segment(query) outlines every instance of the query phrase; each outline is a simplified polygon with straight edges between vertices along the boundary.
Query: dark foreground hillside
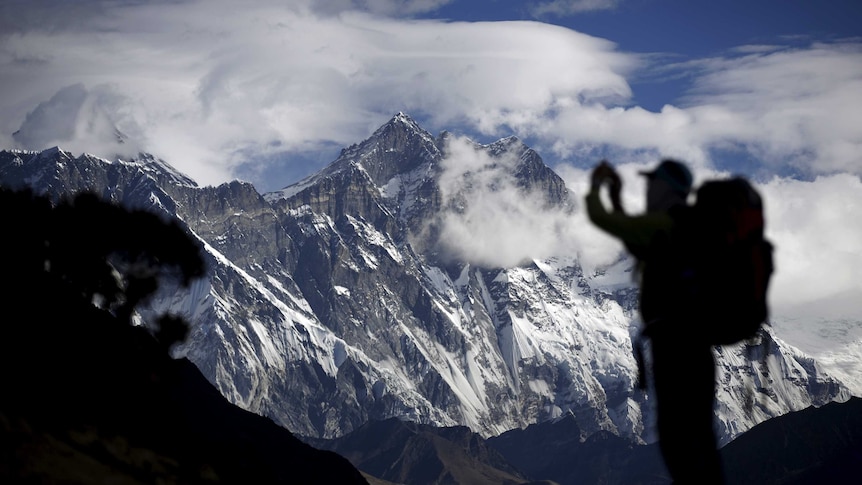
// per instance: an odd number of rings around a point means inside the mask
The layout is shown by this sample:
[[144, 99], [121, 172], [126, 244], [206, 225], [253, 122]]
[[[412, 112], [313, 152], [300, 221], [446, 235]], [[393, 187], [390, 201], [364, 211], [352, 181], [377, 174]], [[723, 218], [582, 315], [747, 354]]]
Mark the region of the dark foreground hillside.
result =
[[[400, 422], [394, 419], [368, 423], [346, 436], [333, 440], [307, 440], [316, 446], [333, 450], [346, 457], [361, 470], [395, 483], [415, 485], [461, 484], [488, 485], [538, 483], [565, 485], [591, 484], [650, 485], [666, 485], [672, 482], [663, 465], [657, 445], [638, 445], [607, 432], [596, 433], [581, 441], [582, 432], [570, 415], [555, 422], [546, 422], [519, 429], [485, 440], [463, 427], [444, 428]], [[852, 398], [845, 403], [835, 402], [816, 408], [810, 408], [766, 421], [745, 433], [721, 450], [729, 485], [768, 485], [858, 484], [862, 475], [862, 398]]]
[[115, 484], [278, 483], [367, 483], [361, 474], [342, 456], [306, 445], [267, 418], [252, 414], [228, 403], [190, 361], [170, 359], [167, 349], [186, 335], [183, 321], [168, 315], [157, 332], [129, 325], [132, 305], [144, 300], [165, 277], [174, 277], [182, 285], [200, 274], [203, 262], [194, 245], [177, 226], [167, 225], [152, 215], [131, 213], [85, 198], [53, 208], [45, 200], [0, 190], [0, 215], [4, 229], [0, 245], [5, 290], [0, 291], [0, 473], [0, 483], [111, 483]]
[[862, 398], [855, 397], [843, 403], [833, 402], [818, 408], [809, 408], [763, 422], [739, 437], [721, 450], [726, 466], [728, 484], [780, 484], [784, 485], [853, 484], [862, 483]]

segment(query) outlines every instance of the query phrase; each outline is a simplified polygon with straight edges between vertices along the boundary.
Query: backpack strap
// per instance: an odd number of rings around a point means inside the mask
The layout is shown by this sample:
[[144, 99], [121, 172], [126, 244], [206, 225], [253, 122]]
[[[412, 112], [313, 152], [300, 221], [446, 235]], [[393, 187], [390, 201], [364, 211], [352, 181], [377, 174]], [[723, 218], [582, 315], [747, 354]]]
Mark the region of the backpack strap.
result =
[[633, 345], [633, 351], [637, 366], [637, 375], [635, 385], [636, 389], [645, 390], [647, 387], [646, 379], [647, 379], [644, 357], [644, 348], [646, 337], [644, 334], [644, 329], [642, 329], [632, 343]]
[[644, 324], [632, 343], [633, 351], [637, 366], [636, 389], [646, 390], [647, 386], [647, 376], [645, 360], [645, 348], [647, 340], [651, 338], [654, 333], [659, 329], [664, 326], [664, 319], [658, 318]]

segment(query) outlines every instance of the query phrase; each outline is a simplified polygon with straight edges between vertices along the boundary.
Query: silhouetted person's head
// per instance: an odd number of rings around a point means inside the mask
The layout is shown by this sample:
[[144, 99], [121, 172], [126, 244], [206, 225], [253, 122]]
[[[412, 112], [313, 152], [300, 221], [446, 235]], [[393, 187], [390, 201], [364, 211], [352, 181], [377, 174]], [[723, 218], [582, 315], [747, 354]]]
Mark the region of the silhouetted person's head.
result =
[[648, 178], [647, 189], [647, 212], [665, 211], [676, 205], [685, 203], [687, 196], [691, 190], [693, 177], [687, 167], [681, 163], [667, 158], [661, 162], [655, 170], [640, 173]]

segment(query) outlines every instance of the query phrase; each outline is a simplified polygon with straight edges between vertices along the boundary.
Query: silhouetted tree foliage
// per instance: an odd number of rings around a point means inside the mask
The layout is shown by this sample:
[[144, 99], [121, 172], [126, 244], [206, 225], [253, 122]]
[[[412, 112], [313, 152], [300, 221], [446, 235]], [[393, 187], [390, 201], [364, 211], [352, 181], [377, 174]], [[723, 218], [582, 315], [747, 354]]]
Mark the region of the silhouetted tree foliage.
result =
[[[112, 390], [120, 393], [124, 376], [119, 375], [120, 362], [134, 363], [134, 355], [123, 349], [129, 338], [129, 325], [136, 307], [149, 297], [165, 282], [185, 286], [204, 274], [205, 267], [200, 243], [188, 235], [179, 224], [142, 210], [129, 210], [86, 193], [52, 204], [49, 199], [30, 192], [0, 189], [0, 222], [3, 232], [0, 244], [5, 291], [1, 293], [3, 322], [0, 340], [0, 371], [8, 382], [18, 383], [25, 392], [12, 398], [22, 405], [51, 406], [50, 395], [62, 396], [64, 392], [83, 392], [104, 393], [104, 389], [85, 389], [87, 380], [81, 379], [81, 372], [110, 373], [115, 365], [117, 388]], [[150, 338], [154, 347], [168, 350], [172, 344], [183, 341], [188, 333], [188, 324], [178, 316], [164, 315], [156, 321]], [[32, 379], [32, 370], [53, 362], [60, 364], [49, 383]], [[140, 363], [138, 372], [151, 372]]]
[[28, 264], [42, 267], [48, 277], [63, 283], [68, 291], [73, 292], [111, 312], [118, 318], [128, 321], [134, 308], [157, 289], [159, 278], [170, 277], [187, 286], [193, 278], [202, 276], [204, 267], [200, 244], [192, 238], [173, 220], [167, 221], [152, 213], [140, 210], [132, 211], [102, 200], [94, 194], [85, 193], [51, 207], [47, 200], [25, 191], [18, 193], [4, 192], [4, 206], [15, 213], [17, 223], [8, 231], [11, 238], [18, 238], [27, 244], [17, 253], [29, 260]]
[[128, 210], [86, 193], [52, 205], [46, 197], [0, 189], [0, 265], [5, 289], [0, 291], [0, 483], [202, 483], [368, 483], [347, 460], [333, 453], [314, 450], [268, 419], [231, 405], [188, 359], [172, 359], [167, 351], [173, 343], [184, 341], [190, 328], [181, 317], [168, 314], [157, 317], [149, 329], [130, 324], [135, 309], [168, 281], [172, 285], [187, 285], [205, 272], [201, 243], [187, 234], [180, 225], [149, 212]]

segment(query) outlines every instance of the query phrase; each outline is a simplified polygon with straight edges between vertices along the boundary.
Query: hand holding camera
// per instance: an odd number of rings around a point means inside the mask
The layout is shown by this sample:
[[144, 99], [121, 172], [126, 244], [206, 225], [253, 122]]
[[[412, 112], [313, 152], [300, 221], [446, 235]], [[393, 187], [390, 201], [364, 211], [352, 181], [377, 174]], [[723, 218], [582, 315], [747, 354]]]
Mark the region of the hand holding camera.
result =
[[622, 211], [622, 207], [620, 197], [622, 182], [618, 174], [612, 166], [607, 160], [601, 160], [599, 164], [594, 168], [591, 177], [591, 181], [593, 190], [600, 190], [604, 184], [608, 184], [610, 198], [615, 211]]

